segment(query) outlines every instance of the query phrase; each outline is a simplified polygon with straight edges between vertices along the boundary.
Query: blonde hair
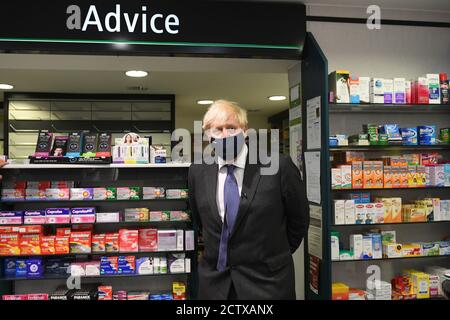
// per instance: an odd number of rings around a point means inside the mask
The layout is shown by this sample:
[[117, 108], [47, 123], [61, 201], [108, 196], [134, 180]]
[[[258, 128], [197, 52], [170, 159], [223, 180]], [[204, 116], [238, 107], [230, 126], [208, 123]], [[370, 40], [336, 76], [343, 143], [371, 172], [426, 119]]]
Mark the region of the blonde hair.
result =
[[226, 100], [215, 100], [210, 106], [204, 116], [203, 121], [203, 129], [207, 131], [210, 127], [212, 122], [216, 120], [227, 121], [230, 115], [229, 112], [235, 115], [240, 127], [247, 129], [248, 123], [246, 110], [240, 107], [238, 103]]

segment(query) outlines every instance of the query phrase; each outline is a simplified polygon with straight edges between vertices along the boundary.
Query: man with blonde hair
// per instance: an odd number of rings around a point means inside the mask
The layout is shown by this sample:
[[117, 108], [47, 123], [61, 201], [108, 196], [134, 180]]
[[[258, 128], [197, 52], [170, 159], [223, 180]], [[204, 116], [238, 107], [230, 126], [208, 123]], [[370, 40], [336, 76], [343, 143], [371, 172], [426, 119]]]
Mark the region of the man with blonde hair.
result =
[[298, 169], [289, 157], [279, 155], [279, 170], [271, 175], [262, 175], [260, 169], [265, 166], [259, 162], [255, 164], [249, 162], [249, 149], [245, 142], [248, 128], [247, 113], [237, 103], [219, 99], [210, 106], [203, 119], [203, 128], [208, 136], [217, 156], [217, 163], [209, 164], [204, 163], [191, 165], [188, 179], [191, 210], [200, 227], [205, 244], [204, 254], [199, 263], [199, 299], [295, 299], [295, 288], [294, 267], [292, 255], [298, 248], [306, 233], [309, 223], [309, 208], [303, 183]]

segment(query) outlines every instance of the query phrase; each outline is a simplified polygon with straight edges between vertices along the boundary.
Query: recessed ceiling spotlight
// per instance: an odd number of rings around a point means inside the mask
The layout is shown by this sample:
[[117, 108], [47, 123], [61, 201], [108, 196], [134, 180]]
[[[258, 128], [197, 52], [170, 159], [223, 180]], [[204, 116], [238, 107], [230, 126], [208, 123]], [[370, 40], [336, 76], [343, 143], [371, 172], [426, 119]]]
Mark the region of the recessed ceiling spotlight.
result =
[[130, 77], [140, 78], [145, 77], [148, 75], [148, 72], [144, 71], [136, 70], [129, 70], [131, 71], [127, 71], [125, 74]]
[[0, 84], [0, 90], [10, 90], [14, 88], [14, 86], [9, 84]]
[[203, 99], [205, 100], [199, 100], [198, 99], [197, 104], [202, 105], [209, 105], [213, 103], [215, 101], [211, 100]]
[[286, 100], [286, 96], [277, 95], [273, 95], [275, 96], [271, 96], [267, 98], [271, 101], [281, 101]]

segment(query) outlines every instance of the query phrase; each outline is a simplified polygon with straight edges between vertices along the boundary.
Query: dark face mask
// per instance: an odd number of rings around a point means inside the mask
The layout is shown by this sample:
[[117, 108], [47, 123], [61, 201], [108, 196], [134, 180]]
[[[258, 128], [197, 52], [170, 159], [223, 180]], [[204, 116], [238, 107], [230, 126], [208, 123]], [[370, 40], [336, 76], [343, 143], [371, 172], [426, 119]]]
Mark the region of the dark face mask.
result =
[[217, 156], [221, 157], [223, 160], [228, 161], [235, 159], [241, 151], [243, 147], [245, 142], [245, 138], [243, 132], [239, 133], [240, 134], [219, 139], [211, 138], [211, 142]]

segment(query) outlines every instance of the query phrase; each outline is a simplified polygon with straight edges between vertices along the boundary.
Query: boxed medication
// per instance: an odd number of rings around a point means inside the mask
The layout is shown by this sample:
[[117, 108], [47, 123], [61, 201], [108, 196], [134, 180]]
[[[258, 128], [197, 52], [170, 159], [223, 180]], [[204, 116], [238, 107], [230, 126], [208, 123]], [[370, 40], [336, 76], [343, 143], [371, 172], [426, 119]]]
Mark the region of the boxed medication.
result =
[[418, 145], [418, 136], [417, 127], [411, 127], [409, 128], [401, 128], [400, 130], [402, 138], [402, 144], [405, 145]]
[[394, 95], [394, 99], [393, 103], [396, 104], [405, 104], [406, 102], [406, 82], [405, 78], [394, 78], [393, 83]]
[[439, 243], [421, 243], [422, 248], [421, 248], [423, 256], [439, 256], [440, 254], [440, 248]]
[[45, 210], [35, 210], [33, 211], [25, 211], [24, 214], [24, 224], [46, 224], [46, 221]]
[[186, 272], [185, 269], [185, 255], [186, 254], [183, 253], [179, 254], [169, 254], [168, 261], [168, 265], [169, 273], [182, 273]]
[[342, 187], [342, 180], [341, 169], [339, 168], [332, 168], [331, 171], [331, 177], [332, 185], [332, 189], [341, 189]]
[[354, 224], [365, 224], [366, 210], [365, 204], [356, 204], [354, 208], [355, 208], [355, 220]]
[[439, 104], [441, 103], [440, 92], [440, 81], [439, 74], [427, 74], [426, 77], [428, 83], [429, 97], [429, 104]]
[[444, 165], [437, 165], [433, 166], [430, 166], [430, 183], [432, 186], [443, 187], [445, 184], [445, 176]]
[[370, 86], [371, 78], [369, 77], [359, 77], [359, 93], [360, 103], [370, 103]]
[[113, 290], [112, 286], [99, 286], [98, 289], [98, 300], [102, 301], [107, 300], [113, 300]]
[[47, 224], [59, 224], [70, 223], [70, 208], [49, 208], [45, 210], [46, 220]]
[[93, 188], [93, 200], [99, 201], [100, 200], [107, 200], [108, 198], [108, 193], [110, 193], [110, 191], [106, 188]]
[[136, 260], [135, 256], [119, 256], [118, 259], [118, 273], [121, 274], [135, 274], [136, 270]]
[[355, 205], [354, 200], [343, 200], [344, 202], [344, 223], [347, 224], [355, 224], [356, 222], [355, 209]]
[[332, 300], [348, 300], [349, 298], [349, 287], [343, 283], [332, 283]]
[[99, 223], [116, 223], [120, 222], [120, 213], [118, 212], [97, 212], [96, 215], [96, 222]]
[[139, 250], [139, 245], [138, 247], [139, 239], [139, 231], [135, 230], [121, 229], [119, 232], [119, 251], [122, 252], [138, 252]]
[[20, 250], [21, 255], [37, 255], [41, 254], [41, 236], [38, 234], [21, 234], [19, 238], [19, 242]]
[[348, 82], [349, 87], [350, 103], [359, 104], [360, 102], [360, 84], [359, 77], [351, 77], [350, 75]]
[[86, 276], [100, 276], [100, 262], [89, 262], [85, 263], [85, 270]]
[[353, 253], [353, 256], [355, 260], [363, 259], [363, 251], [362, 244], [363, 236], [360, 234], [352, 234], [354, 235], [350, 235], [350, 249]]
[[48, 188], [50, 189], [46, 189], [45, 193], [47, 201], [48, 200], [70, 200], [70, 189], [68, 188]]
[[23, 212], [21, 211], [4, 211], [0, 212], [0, 225], [18, 225], [22, 224], [23, 220]]
[[363, 188], [363, 166], [362, 161], [353, 161], [351, 167], [351, 188], [355, 189], [359, 189]]
[[332, 231], [331, 234], [331, 256], [333, 261], [338, 261], [340, 258], [340, 253], [339, 236], [340, 236], [339, 232]]
[[148, 274], [152, 274], [154, 273], [153, 262], [153, 258], [147, 257], [136, 258], [136, 273], [139, 274], [143, 275]]
[[185, 250], [184, 249], [184, 230], [177, 230], [177, 246], [176, 250], [181, 251]]
[[32, 189], [28, 188], [26, 189], [25, 190], [25, 199], [28, 201], [33, 201], [46, 200], [46, 194], [45, 189]]
[[350, 165], [342, 165], [341, 167], [340, 165], [341, 171], [342, 182], [341, 187], [344, 189], [351, 189], [352, 187], [352, 166]]
[[43, 268], [42, 259], [40, 258], [36, 258], [32, 259], [28, 259], [26, 260], [27, 270], [27, 278], [39, 278], [43, 276]]
[[70, 191], [70, 200], [75, 201], [92, 200], [94, 199], [93, 188], [71, 188]]
[[192, 230], [185, 230], [185, 251], [193, 251], [195, 247], [195, 242], [194, 231]]
[[70, 237], [68, 236], [58, 236], [58, 234], [55, 238], [55, 254], [66, 254], [70, 253]]
[[117, 256], [115, 257], [101, 257], [100, 266], [100, 274], [103, 275], [111, 275], [118, 274], [118, 258]]
[[373, 259], [373, 245], [372, 238], [371, 236], [363, 235], [362, 242], [362, 255], [363, 259]]
[[92, 235], [92, 245], [91, 243], [92, 248], [92, 252], [97, 253], [106, 252], [106, 245], [105, 247], [106, 239], [105, 240], [106, 236], [105, 234], [94, 234], [96, 235]]
[[149, 217], [150, 221], [162, 221], [162, 211], [150, 211], [149, 213]]
[[432, 145], [436, 144], [436, 126], [432, 125], [430, 126], [418, 126], [418, 129], [419, 145]]
[[341, 225], [345, 224], [345, 200], [334, 200], [334, 210], [335, 222], [334, 220], [335, 225]]
[[143, 199], [154, 199], [165, 198], [165, 189], [162, 187], [143, 187]]
[[119, 252], [119, 233], [110, 233], [105, 235], [105, 248], [106, 252]]
[[384, 103], [384, 96], [385, 92], [384, 85], [384, 79], [380, 78], [374, 78], [371, 80], [370, 93], [371, 103]]
[[384, 103], [387, 104], [392, 104], [393, 102], [394, 88], [394, 84], [393, 79], [383, 79], [384, 98]]
[[2, 201], [18, 201], [25, 200], [25, 189], [7, 189], [3, 188], [2, 191]]
[[71, 230], [71, 228], [57, 228], [56, 231], [56, 235], [59, 236], [70, 236]]
[[107, 133], [101, 133], [98, 137], [98, 142], [97, 146], [96, 157], [111, 157], [111, 147], [112, 139], [111, 134]]
[[173, 251], [177, 250], [177, 234], [176, 230], [158, 230], [158, 236], [157, 234], [158, 244], [158, 251]]
[[140, 229], [139, 232], [139, 249], [141, 252], [145, 252], [149, 251], [150, 252], [159, 250], [158, 249], [158, 230], [156, 229]]
[[71, 222], [74, 223], [95, 223], [96, 219], [96, 209], [94, 208], [72, 208], [71, 211]]
[[[167, 151], [163, 146], [155, 145], [151, 145], [150, 148], [150, 163], [166, 163], [167, 155]], [[143, 162], [147, 157], [146, 156], [146, 152], [144, 152], [141, 157]]]
[[186, 189], [167, 189], [166, 192], [166, 198], [169, 199], [183, 199], [188, 198], [188, 190]]
[[91, 253], [91, 250], [92, 236], [90, 231], [81, 231], [79, 232], [71, 232], [70, 239], [70, 252], [73, 253]]
[[402, 255], [403, 257], [407, 257], [422, 256], [422, 249], [420, 244], [418, 243], [412, 243], [408, 244], [403, 244], [401, 249]]
[[10, 233], [12, 234], [0, 234], [0, 255], [20, 255], [19, 234], [15, 233]]
[[14, 275], [18, 278], [25, 278], [27, 274], [27, 268], [26, 259], [17, 259], [16, 262], [16, 275]]
[[126, 208], [124, 214], [124, 218], [126, 222], [144, 222], [149, 220], [149, 209], [147, 208]]
[[117, 190], [117, 200], [139, 200], [140, 198], [140, 187], [118, 187]]
[[188, 212], [184, 211], [170, 211], [170, 221], [188, 221], [190, 220], [190, 216]]
[[442, 256], [450, 255], [450, 241], [443, 241], [439, 242], [439, 254]]
[[56, 253], [55, 246], [55, 236], [42, 236], [40, 240], [40, 244], [41, 252], [42, 255], [51, 255]]

